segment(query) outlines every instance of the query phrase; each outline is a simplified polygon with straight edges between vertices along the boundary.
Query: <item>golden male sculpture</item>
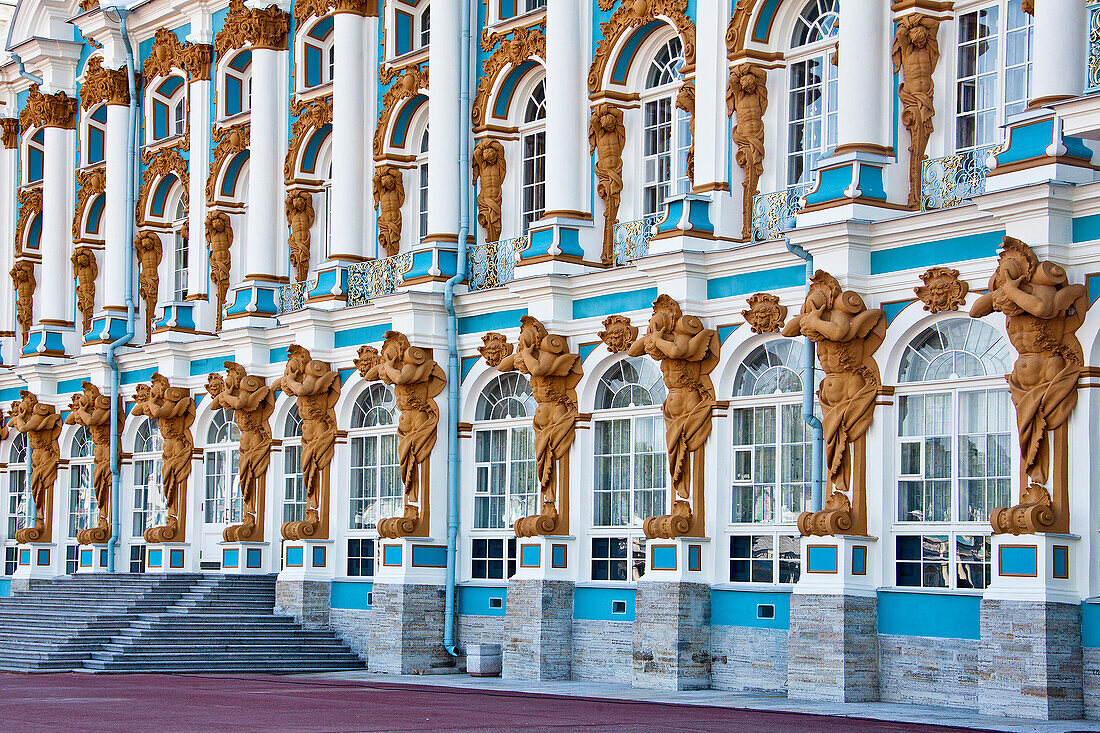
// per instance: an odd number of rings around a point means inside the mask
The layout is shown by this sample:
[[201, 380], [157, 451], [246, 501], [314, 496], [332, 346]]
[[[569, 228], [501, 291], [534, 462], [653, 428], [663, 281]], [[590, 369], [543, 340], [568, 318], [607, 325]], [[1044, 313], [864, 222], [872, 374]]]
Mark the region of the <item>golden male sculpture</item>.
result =
[[392, 385], [400, 414], [397, 427], [399, 463], [404, 494], [404, 511], [402, 516], [381, 519], [378, 524], [379, 535], [384, 538], [397, 538], [406, 536], [427, 537], [430, 529], [430, 454], [436, 443], [439, 412], [435, 399], [445, 388], [446, 378], [442, 367], [433, 359], [431, 350], [412, 346], [405, 335], [395, 331], [388, 331], [380, 354], [371, 346], [362, 346], [355, 364], [364, 379]]
[[751, 239], [754, 197], [759, 193], [759, 179], [763, 172], [765, 129], [763, 120], [768, 104], [766, 71], [760, 67], [750, 63], [743, 63], [731, 68], [727, 92], [727, 110], [730, 115], [736, 115], [736, 123], [732, 132], [733, 141], [737, 144], [736, 161], [745, 173], [743, 188], [743, 239]]
[[310, 230], [315, 220], [315, 212], [310, 192], [299, 189], [289, 191], [285, 199], [285, 211], [290, 233], [288, 238], [290, 263], [296, 274], [296, 282], [301, 283], [308, 279], [311, 251], [311, 239]]
[[517, 371], [530, 377], [532, 392], [537, 405], [533, 421], [537, 473], [540, 491], [540, 513], [517, 519], [514, 524], [516, 535], [520, 537], [547, 535], [567, 535], [569, 524], [569, 450], [574, 440], [579, 409], [576, 387], [583, 375], [580, 356], [571, 352], [565, 337], [548, 333], [543, 324], [532, 316], [523, 316], [515, 353], [503, 357], [497, 367], [500, 372]]
[[225, 542], [262, 542], [264, 538], [264, 512], [267, 470], [269, 465], [272, 433], [269, 421], [275, 407], [275, 396], [262, 377], [248, 375], [243, 366], [231, 361], [225, 361], [227, 376], [223, 379], [219, 373], [209, 373], [206, 390], [212, 398], [211, 408], [231, 410], [240, 435], [238, 477], [243, 507], [242, 524], [228, 526], [222, 531]]
[[233, 240], [233, 233], [230, 218], [226, 212], [214, 211], [208, 214], [205, 223], [205, 234], [209, 255], [210, 279], [216, 290], [216, 329], [220, 331], [231, 275], [231, 248]]
[[136, 236], [134, 246], [140, 269], [139, 274], [139, 293], [145, 304], [146, 341], [151, 336], [157, 303], [159, 295], [159, 268], [163, 254], [163, 249], [161, 239], [156, 233], [149, 231], [142, 231]]
[[[112, 478], [110, 460], [111, 427], [110, 423], [111, 405], [110, 397], [102, 394], [92, 382], [82, 382], [82, 392], [73, 395], [65, 423], [81, 425], [87, 429], [94, 446], [92, 486], [98, 509], [98, 525], [78, 531], [77, 539], [80, 545], [102, 544], [111, 538], [112, 494]], [[118, 423], [117, 428], [121, 429], [124, 415], [121, 409], [116, 412]]]
[[818, 359], [825, 374], [818, 391], [822, 414], [828, 484], [833, 489], [820, 512], [801, 512], [798, 521], [799, 530], [804, 536], [846, 534], [865, 536], [867, 532], [866, 485], [866, 433], [872, 421], [875, 401], [881, 385], [880, 373], [873, 355], [884, 339], [887, 324], [884, 310], [867, 308], [862, 298], [853, 291], [843, 291], [836, 279], [819, 269], [813, 277], [800, 313], [792, 318], [782, 330], [782, 335], [789, 337], [805, 336], [815, 343]]
[[716, 404], [715, 391], [710, 375], [718, 363], [721, 343], [716, 330], [704, 328], [698, 316], [684, 316], [678, 303], [667, 295], [661, 295], [653, 302], [653, 312], [646, 333], [631, 345], [627, 352], [629, 356], [647, 355], [659, 363], [668, 393], [662, 406], [666, 429], [666, 441], [672, 492], [672, 507], [669, 515], [646, 518], [642, 529], [648, 538], [704, 537], [704, 448], [711, 431], [713, 409]]
[[34, 272], [34, 264], [28, 260], [19, 260], [14, 265], [10, 273], [16, 294], [16, 320], [21, 329], [22, 341], [24, 345], [28, 342], [30, 329], [33, 324], [33, 299], [37, 284]]
[[1049, 261], [1040, 262], [1029, 246], [1022, 241], [1005, 236], [997, 267], [989, 283], [989, 292], [978, 299], [971, 308], [970, 317], [981, 318], [995, 311], [1003, 313], [1010, 342], [1019, 354], [1011, 374], [1006, 376], [1017, 415], [1023, 483], [1019, 505], [994, 510], [990, 519], [995, 533], [1028, 534], [1039, 532], [1068, 533], [1070, 529], [1068, 473], [1068, 420], [1077, 401], [1077, 383], [1085, 365], [1082, 348], [1075, 334], [1084, 321], [1089, 304], [1085, 285], [1070, 284], [1065, 269]]
[[28, 391], [20, 391], [21, 401], [11, 403], [9, 426], [26, 435], [31, 454], [31, 467], [29, 479], [30, 495], [35, 508], [34, 525], [18, 530], [14, 536], [18, 544], [36, 543], [49, 543], [52, 539], [53, 492], [58, 470], [60, 453], [58, 440], [61, 430], [61, 416], [57, 414], [53, 406], [39, 403], [36, 395]]
[[330, 467], [333, 456], [337, 429], [335, 405], [339, 398], [341, 386], [338, 372], [331, 369], [329, 363], [313, 359], [308, 350], [298, 345], [288, 347], [288, 360], [283, 376], [271, 385], [271, 390], [282, 391], [295, 398], [302, 423], [302, 473], [306, 496], [306, 519], [282, 524], [281, 532], [283, 538], [289, 540], [328, 539], [330, 507]]
[[605, 203], [602, 261], [606, 264], [611, 264], [613, 260], [614, 228], [617, 222], [623, 181], [622, 175], [623, 163], [622, 157], [626, 139], [625, 128], [622, 109], [604, 101], [593, 108], [589, 130], [590, 151], [597, 153], [595, 172], [597, 179], [597, 194]]
[[91, 248], [85, 246], [75, 247], [70, 259], [77, 284], [76, 289], [77, 305], [82, 317], [82, 332], [87, 333], [91, 328], [95, 296], [95, 284], [98, 273], [98, 268], [94, 252]]
[[476, 197], [478, 223], [486, 230], [486, 241], [491, 242], [500, 240], [502, 228], [502, 205], [503, 193], [502, 189], [506, 174], [505, 151], [500, 141], [487, 138], [478, 142], [473, 151], [471, 163], [474, 184], [480, 183], [480, 189]]
[[188, 389], [171, 386], [166, 378], [158, 373], [153, 373], [150, 385], [138, 385], [135, 395], [134, 415], [142, 415], [157, 420], [163, 442], [161, 474], [161, 487], [166, 506], [164, 525], [147, 529], [144, 536], [147, 543], [184, 542], [186, 534], [186, 512], [188, 479], [192, 468], [191, 460], [194, 444], [191, 428], [195, 419], [196, 405]]
[[910, 158], [910, 186], [908, 203], [911, 209], [919, 209], [921, 197], [922, 167], [930, 137], [933, 131], [935, 114], [933, 77], [940, 55], [937, 37], [940, 20], [920, 14], [908, 14], [898, 20], [897, 29], [892, 50], [892, 58], [895, 73], [903, 72], [904, 79], [899, 85], [899, 96], [902, 103], [901, 119], [911, 135]]
[[377, 170], [373, 179], [373, 194], [375, 206], [378, 210], [378, 238], [379, 250], [385, 252], [387, 256], [396, 256], [399, 252], [402, 228], [402, 220], [401, 209], [404, 203], [405, 195], [401, 170], [391, 165], [382, 165]]

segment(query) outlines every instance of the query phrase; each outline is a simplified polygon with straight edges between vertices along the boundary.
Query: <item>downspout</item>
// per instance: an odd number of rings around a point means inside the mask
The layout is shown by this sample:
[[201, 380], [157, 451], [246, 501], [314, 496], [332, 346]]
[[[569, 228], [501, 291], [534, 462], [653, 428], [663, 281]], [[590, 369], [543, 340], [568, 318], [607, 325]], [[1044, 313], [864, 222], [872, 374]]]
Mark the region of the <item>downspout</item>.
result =
[[109, 344], [106, 353], [108, 365], [111, 371], [111, 424], [110, 461], [112, 481], [111, 510], [112, 520], [112, 532], [108, 544], [108, 572], [115, 573], [115, 555], [120, 535], [120, 490], [119, 441], [118, 420], [120, 381], [119, 367], [116, 358], [117, 349], [130, 342], [135, 334], [135, 312], [133, 300], [133, 269], [134, 213], [136, 202], [135, 190], [137, 158], [135, 151], [137, 140], [139, 113], [134, 54], [127, 28], [127, 10], [118, 7], [109, 9], [118, 15], [119, 30], [124, 45], [129, 97], [129, 122], [127, 136], [127, 167], [126, 171], [127, 219], [125, 231], [126, 251], [124, 274], [124, 300], [126, 308], [126, 330], [123, 335]]
[[454, 639], [455, 616], [457, 545], [459, 517], [459, 462], [458, 439], [460, 370], [457, 340], [457, 320], [454, 302], [454, 287], [467, 278], [467, 239], [470, 231], [469, 150], [470, 91], [471, 11], [471, 0], [461, 0], [460, 66], [460, 117], [458, 121], [459, 139], [459, 223], [456, 274], [447, 280], [444, 287], [444, 305], [447, 311], [446, 328], [448, 355], [448, 426], [447, 550], [445, 607], [444, 647], [451, 656], [457, 656], [459, 652]]
[[[804, 338], [804, 359], [802, 379], [803, 393], [802, 417], [806, 424], [811, 427], [813, 433], [812, 442], [812, 472], [811, 511], [820, 511], [823, 507], [823, 429], [821, 421], [814, 413], [815, 355], [815, 343], [808, 338]], [[806, 261], [806, 271], [807, 289], [814, 274], [813, 257], [803, 248], [785, 240], [788, 251]]]
[[[19, 54], [13, 51], [9, 51], [16, 64], [19, 75], [35, 84], [40, 85], [43, 83], [43, 78], [27, 71]], [[10, 33], [9, 35], [9, 43], [10, 41]]]

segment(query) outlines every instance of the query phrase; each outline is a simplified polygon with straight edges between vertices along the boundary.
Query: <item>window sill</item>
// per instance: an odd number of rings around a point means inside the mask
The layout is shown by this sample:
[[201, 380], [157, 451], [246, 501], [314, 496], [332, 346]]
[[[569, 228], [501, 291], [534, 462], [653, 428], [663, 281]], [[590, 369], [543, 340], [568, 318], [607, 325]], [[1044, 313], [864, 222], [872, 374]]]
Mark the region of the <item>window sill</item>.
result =
[[460, 581], [455, 584], [459, 587], [497, 588], [507, 588], [508, 580], [476, 579], [468, 579], [470, 580]]
[[185, 131], [184, 133], [153, 141], [148, 143], [143, 146], [143, 150], [150, 151], [158, 151], [162, 149], [172, 147], [181, 142], [187, 142], [189, 133]]
[[882, 586], [876, 589], [880, 592], [922, 594], [949, 595], [957, 596], [961, 595], [983, 597], [985, 591], [977, 589], [957, 589], [934, 587], [890, 586]]
[[760, 593], [781, 593], [788, 594], [792, 593], [795, 586], [789, 583], [784, 584], [746, 583], [722, 582], [711, 584], [711, 590], [730, 591], [736, 591]]
[[246, 123], [250, 121], [250, 114], [251, 110], [249, 109], [235, 114], [218, 118], [215, 124], [215, 128], [224, 128], [233, 126], [242, 122]]
[[489, 23], [487, 30], [489, 34], [499, 34], [504, 35], [518, 28], [522, 28], [546, 22], [546, 7], [542, 8], [538, 8], [504, 20], [498, 19]]
[[296, 101], [301, 102], [310, 102], [315, 100], [332, 94], [334, 89], [331, 81], [326, 83], [297, 90], [295, 94]]
[[[384, 66], [389, 70], [395, 70], [401, 67], [405, 67], [411, 64], [420, 64], [428, 61], [429, 55], [430, 44], [408, 52], [389, 58], [385, 61]], [[391, 69], [387, 67], [395, 67]]]
[[600, 581], [586, 580], [575, 582], [575, 587], [580, 588], [600, 588], [616, 590], [637, 590], [637, 581]]
[[374, 576], [335, 576], [332, 581], [356, 583], [374, 583]]

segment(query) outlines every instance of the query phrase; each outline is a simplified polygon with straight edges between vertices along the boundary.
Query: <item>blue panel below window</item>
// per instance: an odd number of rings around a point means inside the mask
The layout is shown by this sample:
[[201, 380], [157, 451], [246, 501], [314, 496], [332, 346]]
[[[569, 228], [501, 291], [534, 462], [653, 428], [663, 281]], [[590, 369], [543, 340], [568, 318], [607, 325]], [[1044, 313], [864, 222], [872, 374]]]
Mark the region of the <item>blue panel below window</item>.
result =
[[652, 569], [657, 570], [675, 570], [677, 566], [677, 558], [676, 547], [671, 545], [665, 545], [661, 546], [655, 546], [652, 551]]
[[522, 545], [520, 551], [520, 563], [522, 567], [541, 567], [541, 545]]
[[235, 549], [223, 548], [222, 566], [226, 568], [237, 568], [239, 565], [239, 550]]
[[507, 588], [503, 586], [494, 587], [476, 586], [463, 586], [458, 588], [458, 611], [459, 615], [484, 616], [506, 616], [506, 604]]
[[[790, 603], [790, 592], [767, 592], [724, 590], [711, 590], [711, 624], [717, 626], [736, 626], [760, 628], [789, 629]], [[762, 605], [774, 607], [772, 617], [761, 618], [757, 608]]]
[[158, 549], [153, 549], [148, 551], [147, 558], [147, 565], [150, 567], [156, 567], [158, 568], [162, 566], [162, 550]]
[[360, 610], [366, 610], [372, 607], [369, 601], [369, 595], [373, 589], [373, 582], [343, 581], [332, 581], [330, 592], [330, 604], [332, 608]]
[[447, 561], [447, 552], [446, 547], [442, 546], [420, 545], [412, 545], [412, 563], [413, 567], [446, 567]]
[[1096, 648], [1100, 647], [1100, 603], [1092, 602], [1086, 602], [1082, 604], [1082, 646], [1090, 648]]
[[11, 588], [11, 580], [7, 578], [0, 578], [0, 597], [9, 597], [11, 594], [10, 586]]
[[383, 547], [383, 565], [390, 566], [401, 566], [402, 562], [402, 545], [387, 545]]
[[923, 593], [878, 591], [878, 634], [979, 640], [980, 636], [980, 596], [940, 593]]
[[304, 563], [304, 548], [299, 546], [287, 548], [286, 555], [286, 563], [287, 567], [302, 567]]
[[[635, 618], [635, 607], [636, 591], [631, 588], [618, 589], [614, 588], [602, 588], [576, 587], [574, 595], [574, 619], [583, 620], [618, 621], [633, 622]], [[613, 613], [615, 602], [621, 603], [624, 613]]]

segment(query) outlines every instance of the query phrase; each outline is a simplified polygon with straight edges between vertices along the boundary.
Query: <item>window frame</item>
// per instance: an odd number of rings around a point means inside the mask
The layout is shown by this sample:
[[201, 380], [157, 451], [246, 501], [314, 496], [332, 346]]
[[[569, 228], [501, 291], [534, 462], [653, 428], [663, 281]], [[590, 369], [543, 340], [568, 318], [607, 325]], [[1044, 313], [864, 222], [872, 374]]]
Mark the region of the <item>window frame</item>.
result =
[[[176, 72], [166, 76], [157, 77], [146, 93], [145, 122], [146, 145], [158, 144], [177, 139], [188, 134], [189, 126], [188, 112], [189, 108], [189, 83], [187, 78]], [[158, 115], [162, 106], [164, 110], [165, 134], [157, 137]], [[173, 91], [165, 92], [165, 85], [177, 79], [179, 84]]]
[[[356, 397], [352, 409], [352, 419], [348, 431], [349, 478], [348, 505], [348, 520], [345, 531], [348, 538], [378, 538], [377, 521], [372, 527], [367, 520], [355, 522], [356, 508], [361, 507], [359, 514], [368, 514], [373, 506], [379, 519], [400, 515], [403, 508], [404, 489], [401, 480], [397, 441], [397, 427], [400, 414], [397, 407], [393, 387], [377, 382], [367, 384]], [[370, 402], [372, 406], [368, 413], [392, 403], [389, 423], [354, 427], [357, 406], [379, 389], [383, 389], [388, 399], [380, 404]], [[374, 473], [374, 497], [364, 495], [355, 496], [356, 471]], [[360, 440], [365, 447], [372, 439], [376, 444], [376, 463], [369, 465], [356, 465], [356, 446]], [[383, 477], [386, 470], [392, 471], [395, 478], [396, 492], [388, 496], [383, 495]], [[392, 443], [393, 463], [382, 463], [384, 441]], [[394, 507], [390, 511], [385, 507]]]
[[94, 446], [90, 433], [86, 427], [80, 425], [71, 435], [68, 442], [69, 447], [68, 456], [69, 483], [67, 496], [66, 533], [67, 539], [75, 540], [80, 531], [98, 526], [98, 504], [96, 500], [93, 483]]
[[[521, 236], [528, 234], [531, 226], [545, 215], [546, 173], [546, 117], [545, 76], [541, 77], [531, 88], [519, 116], [518, 143], [520, 170], [517, 203], [518, 201], [519, 225], [517, 229]], [[528, 111], [533, 103], [536, 109], [535, 116], [529, 120]], [[529, 154], [529, 142], [534, 152]], [[529, 191], [531, 203], [529, 207]], [[536, 96], [541, 94], [541, 100]]]
[[[243, 522], [243, 498], [239, 483], [240, 440], [232, 410], [220, 409], [212, 416], [207, 428], [205, 444], [203, 450], [204, 484], [203, 507], [203, 520], [205, 524], [221, 524], [230, 525]], [[219, 412], [224, 416], [227, 440], [216, 440], [211, 438], [210, 433], [215, 427]], [[224, 490], [224, 497], [218, 485], [218, 478], [227, 481]], [[219, 470], [219, 462], [228, 468], [223, 472]], [[216, 519], [216, 513], [220, 510], [223, 519]], [[211, 473], [212, 467], [215, 473]]]
[[[660, 216], [671, 198], [691, 191], [692, 182], [687, 173], [688, 154], [691, 148], [690, 115], [675, 104], [684, 80], [682, 73], [675, 65], [677, 59], [684, 59], [682, 40], [678, 34], [664, 35], [650, 46], [644, 73], [640, 81], [638, 97], [638, 137], [636, 157], [638, 164], [638, 210], [641, 217]], [[679, 44], [678, 55], [671, 57], [668, 63], [673, 65], [674, 78], [666, 83], [650, 86], [648, 80], [661, 53], [670, 48], [673, 43]], [[668, 120], [658, 119], [652, 126], [649, 121], [649, 111], [652, 107], [659, 116], [664, 105], [668, 110]], [[661, 152], [659, 142], [663, 126], [668, 128], [669, 148], [666, 154]], [[667, 181], [661, 181], [660, 165], [662, 155], [667, 155], [669, 168]], [[647, 143], [652, 129], [658, 143], [654, 153], [647, 153]], [[647, 170], [653, 160], [654, 178], [650, 182]], [[652, 190], [654, 209], [649, 211], [648, 204]]]
[[[168, 508], [163, 500], [161, 481], [162, 455], [162, 440], [158, 426], [153, 418], [145, 418], [143, 423], [139, 424], [135, 435], [134, 450], [131, 461], [131, 484], [130, 521], [129, 526], [132, 543], [144, 542], [144, 531], [161, 524]], [[149, 471], [148, 476], [143, 484], [138, 483], [139, 470]], [[146, 425], [149, 443], [142, 443], [142, 429]], [[155, 482], [149, 483], [152, 476], [156, 476]]]

